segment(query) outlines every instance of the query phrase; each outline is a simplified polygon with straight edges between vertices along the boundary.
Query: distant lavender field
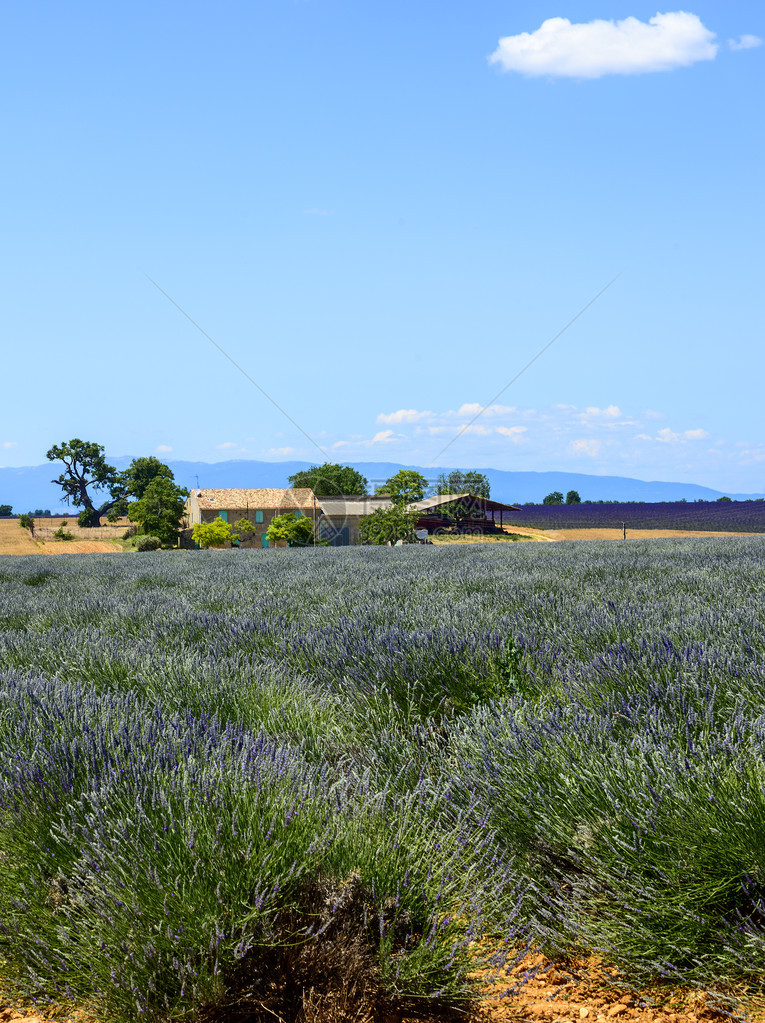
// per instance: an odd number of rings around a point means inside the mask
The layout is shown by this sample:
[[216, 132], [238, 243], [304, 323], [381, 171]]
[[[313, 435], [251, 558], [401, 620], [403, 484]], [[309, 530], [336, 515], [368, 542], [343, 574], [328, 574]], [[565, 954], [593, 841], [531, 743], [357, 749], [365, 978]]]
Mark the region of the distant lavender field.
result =
[[469, 1000], [475, 989], [476, 948], [518, 955], [531, 943], [566, 952], [590, 949], [637, 981], [664, 976], [676, 981], [762, 986], [765, 967], [765, 538], [612, 543], [198, 552], [0, 558], [0, 991], [91, 1006], [97, 1018], [169, 1020], [235, 1004], [250, 1018], [295, 1018], [318, 975], [345, 986], [343, 998], [365, 993], [401, 1017]]
[[765, 533], [765, 501], [745, 501], [741, 502], [696, 502], [557, 505], [543, 505], [523, 506], [520, 511], [504, 518], [512, 524], [530, 526], [542, 529], [620, 528], [624, 522], [628, 529], [673, 529], [699, 531]]

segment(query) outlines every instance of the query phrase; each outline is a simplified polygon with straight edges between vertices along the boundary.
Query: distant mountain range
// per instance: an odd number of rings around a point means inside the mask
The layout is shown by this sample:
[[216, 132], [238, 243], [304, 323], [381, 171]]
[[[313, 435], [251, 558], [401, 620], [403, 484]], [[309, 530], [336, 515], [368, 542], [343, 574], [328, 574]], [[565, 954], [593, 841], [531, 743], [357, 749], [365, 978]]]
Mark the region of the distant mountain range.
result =
[[[492, 499], [508, 503], [540, 502], [549, 492], [577, 490], [582, 500], [612, 500], [654, 502], [703, 499], [713, 501], [723, 496], [723, 492], [695, 484], [636, 480], [632, 478], [560, 472], [522, 472], [480, 469], [490, 479]], [[289, 476], [311, 464], [303, 461], [265, 462], [250, 460], [232, 460], [215, 463], [180, 461], [168, 461], [178, 484], [190, 488], [286, 487]], [[60, 471], [53, 462], [38, 466], [17, 468], [0, 468], [0, 504], [11, 504], [15, 513], [42, 508], [57, 513], [66, 511], [61, 489], [49, 481]], [[431, 480], [447, 470], [384, 462], [352, 462], [353, 467], [369, 479], [371, 491], [401, 468], [415, 469]], [[125, 469], [132, 459], [131, 455], [107, 459], [118, 468]], [[735, 500], [751, 500], [765, 496], [761, 494], [737, 494], [728, 491], [725, 495]]]

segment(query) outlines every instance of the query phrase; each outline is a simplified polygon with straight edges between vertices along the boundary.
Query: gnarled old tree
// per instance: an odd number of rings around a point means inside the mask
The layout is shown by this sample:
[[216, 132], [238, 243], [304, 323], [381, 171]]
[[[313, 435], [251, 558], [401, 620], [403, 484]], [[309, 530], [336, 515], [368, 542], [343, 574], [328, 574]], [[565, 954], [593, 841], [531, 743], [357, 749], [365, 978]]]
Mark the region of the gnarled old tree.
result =
[[[51, 481], [63, 487], [65, 501], [81, 509], [79, 520], [82, 526], [98, 526], [101, 518], [114, 508], [124, 503], [127, 491], [125, 476], [104, 461], [104, 446], [74, 438], [68, 442], [53, 446], [47, 453], [47, 458], [52, 461], [62, 461], [66, 467], [62, 475]], [[98, 507], [94, 505], [89, 489], [109, 492], [109, 498]]]

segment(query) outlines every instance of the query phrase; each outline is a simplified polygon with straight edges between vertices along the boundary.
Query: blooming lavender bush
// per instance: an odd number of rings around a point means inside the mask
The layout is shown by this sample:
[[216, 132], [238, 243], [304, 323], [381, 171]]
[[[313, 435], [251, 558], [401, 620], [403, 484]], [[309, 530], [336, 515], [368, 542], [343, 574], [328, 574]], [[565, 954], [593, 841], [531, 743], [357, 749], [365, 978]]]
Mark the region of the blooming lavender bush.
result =
[[287, 989], [266, 991], [256, 977], [332, 975], [341, 949], [365, 972], [367, 995], [405, 1008], [407, 998], [456, 1000], [470, 993], [471, 939], [482, 933], [497, 947], [591, 948], [633, 972], [703, 981], [747, 974], [758, 985], [765, 974], [765, 807], [761, 767], [765, 753], [763, 539], [701, 540], [535, 546], [150, 553], [132, 557], [6, 558], [0, 566], [0, 975], [41, 997], [100, 998], [118, 1017], [178, 1015], [239, 997], [263, 1002], [286, 1018], [300, 1014]]
[[[428, 785], [418, 785], [405, 795], [308, 764], [297, 751], [215, 717], [166, 716], [160, 706], [144, 704], [129, 693], [102, 697], [85, 687], [8, 672], [0, 681], [4, 726], [0, 752], [0, 804], [2, 808], [0, 914], [4, 980], [38, 999], [100, 1000], [99, 1008], [122, 1019], [144, 1014], [161, 1018], [235, 1001], [300, 1010], [294, 949], [302, 949], [303, 979], [316, 1002], [316, 962], [330, 963], [339, 983], [364, 981], [367, 994], [405, 1012], [417, 1000], [458, 1001], [469, 997], [475, 963], [469, 944], [479, 935], [484, 873], [476, 865], [490, 851], [467, 815], [440, 838], [434, 860], [432, 820], [439, 804]], [[354, 954], [363, 977], [354, 977], [345, 954]]]

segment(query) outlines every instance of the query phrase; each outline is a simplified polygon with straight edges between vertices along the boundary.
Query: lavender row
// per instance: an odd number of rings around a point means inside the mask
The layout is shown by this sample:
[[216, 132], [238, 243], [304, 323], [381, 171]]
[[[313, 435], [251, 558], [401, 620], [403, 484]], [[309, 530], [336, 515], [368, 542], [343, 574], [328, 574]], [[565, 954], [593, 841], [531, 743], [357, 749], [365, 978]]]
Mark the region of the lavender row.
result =
[[[315, 958], [326, 966], [328, 941], [336, 972], [347, 950], [365, 956], [363, 981], [377, 985], [377, 996], [404, 1008], [426, 997], [459, 1003], [470, 995], [475, 964], [469, 948], [480, 933], [489, 870], [479, 868], [482, 861], [500, 870], [499, 884], [518, 901], [523, 882], [495, 853], [467, 810], [454, 828], [441, 831], [434, 859], [432, 821], [444, 799], [423, 782], [405, 794], [307, 762], [295, 749], [212, 716], [170, 714], [129, 694], [98, 696], [86, 687], [7, 672], [0, 677], [3, 723], [0, 739], [0, 858], [0, 941], [3, 982], [40, 1001], [71, 1001], [120, 1018], [168, 1018], [227, 1004], [288, 1006], [296, 991], [274, 994], [273, 980], [294, 981], [290, 948], [322, 946]], [[506, 934], [524, 939], [511, 914], [505, 921]]]
[[374, 982], [393, 997], [466, 996], [469, 941], [482, 930], [499, 949], [535, 940], [569, 950], [584, 944], [632, 971], [702, 982], [747, 974], [758, 984], [765, 975], [765, 721], [762, 695], [765, 681], [765, 540], [699, 540], [512, 547], [166, 553], [145, 556], [6, 559], [0, 563], [0, 834], [2, 955], [18, 982], [55, 998], [64, 990], [109, 999], [118, 1014], [170, 1014], [229, 996], [286, 935], [322, 920], [305, 945], [332, 935], [325, 904], [344, 906], [347, 942], [358, 948], [358, 919], [376, 932]]
[[527, 505], [505, 518], [513, 524], [553, 530], [562, 529], [616, 528], [657, 530], [664, 529], [722, 532], [765, 533], [765, 501], [743, 501], [739, 502], [687, 502], [559, 505]]

